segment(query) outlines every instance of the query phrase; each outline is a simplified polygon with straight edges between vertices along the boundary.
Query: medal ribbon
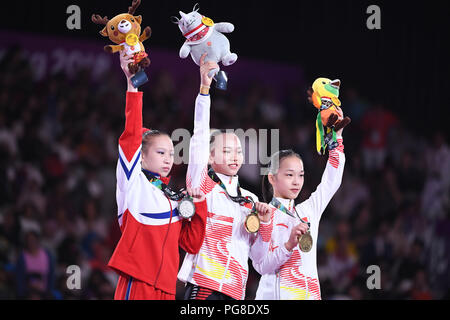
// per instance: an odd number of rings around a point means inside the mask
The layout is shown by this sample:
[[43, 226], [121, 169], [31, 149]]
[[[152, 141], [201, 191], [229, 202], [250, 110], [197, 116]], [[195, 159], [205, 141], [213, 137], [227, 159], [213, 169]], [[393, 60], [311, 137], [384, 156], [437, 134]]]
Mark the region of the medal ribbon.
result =
[[142, 171], [147, 178], [149, 182], [157, 188], [161, 190], [168, 198], [174, 201], [179, 201], [183, 199], [186, 195], [182, 193], [183, 189], [177, 192], [172, 190], [160, 179], [154, 175], [149, 171], [144, 169], [142, 169]]
[[[295, 218], [294, 214], [291, 213], [279, 200], [274, 197], [273, 197], [270, 203], [273, 206], [277, 209], [285, 213], [294, 218]], [[308, 222], [306, 222], [302, 219], [301, 219], [296, 210], [294, 206], [294, 210], [296, 214], [296, 215], [300, 220], [301, 222], [307, 224], [309, 228], [310, 227], [310, 223]]]
[[231, 196], [228, 192], [225, 185], [223, 183], [220, 179], [216, 174], [212, 168], [209, 168], [208, 172], [208, 176], [222, 188], [226, 194], [232, 201], [241, 204], [239, 205], [243, 205], [246, 203], [252, 203], [253, 207], [252, 211], [256, 210], [255, 209], [255, 205], [254, 200], [250, 197], [243, 197], [240, 188], [239, 182], [238, 181], [237, 188], [237, 192], [238, 196]]

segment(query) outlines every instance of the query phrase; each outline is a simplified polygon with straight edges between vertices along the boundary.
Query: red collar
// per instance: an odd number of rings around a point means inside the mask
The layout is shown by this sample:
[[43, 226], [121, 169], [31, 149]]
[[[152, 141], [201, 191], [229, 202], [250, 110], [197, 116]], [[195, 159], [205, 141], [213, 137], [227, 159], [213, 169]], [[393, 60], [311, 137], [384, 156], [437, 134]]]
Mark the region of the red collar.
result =
[[163, 177], [159, 174], [155, 172], [150, 171], [145, 169], [141, 169], [146, 172], [147, 172], [151, 174], [162, 181], [164, 184], [168, 185], [170, 181], [171, 177], [172, 176]]
[[187, 38], [188, 38], [188, 36], [196, 31], [203, 26], [204, 26], [203, 22], [202, 21], [199, 25], [192, 30], [182, 35]]
[[159, 177], [159, 178], [164, 184], [168, 185], [170, 181], [171, 177], [172, 176], [169, 176], [165, 177]]
[[192, 36], [193, 37], [187, 38], [188, 43], [189, 42], [192, 42], [197, 41], [203, 38], [208, 33], [209, 29], [209, 27], [208, 26], [204, 26], [206, 27], [199, 32]]

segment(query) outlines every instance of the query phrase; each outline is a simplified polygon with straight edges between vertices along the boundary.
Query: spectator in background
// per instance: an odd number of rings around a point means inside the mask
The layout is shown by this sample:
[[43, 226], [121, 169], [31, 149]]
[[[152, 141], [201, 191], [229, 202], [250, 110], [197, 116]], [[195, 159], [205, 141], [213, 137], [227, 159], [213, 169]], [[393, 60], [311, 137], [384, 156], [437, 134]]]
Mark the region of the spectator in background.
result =
[[426, 168], [426, 177], [424, 189], [422, 195], [422, 212], [427, 216], [431, 218], [442, 218], [449, 207], [450, 177], [450, 149], [443, 136], [442, 132], [436, 132], [433, 137], [433, 143], [425, 150]]
[[393, 113], [386, 109], [381, 104], [376, 104], [372, 109], [368, 109], [366, 113], [362, 116], [360, 125], [363, 133], [362, 149], [365, 169], [368, 171], [380, 170], [384, 164], [389, 133], [392, 128], [397, 125], [398, 121], [397, 117]]
[[419, 158], [417, 154], [415, 154], [410, 150], [408, 149], [403, 151], [401, 157], [399, 166], [396, 172], [398, 187], [401, 191], [403, 195], [403, 200], [408, 202], [412, 202], [419, 198], [421, 190], [423, 189], [424, 181], [424, 174], [415, 160]]
[[392, 269], [396, 279], [396, 290], [397, 298], [404, 299], [408, 297], [414, 286], [419, 286], [416, 291], [419, 287], [422, 291], [424, 282], [420, 279], [415, 279], [418, 272], [425, 269], [423, 246], [423, 243], [418, 239], [414, 241], [411, 247], [405, 248], [400, 252], [401, 256], [397, 260]]
[[346, 114], [351, 118], [354, 123], [359, 123], [361, 119], [366, 112], [369, 107], [368, 103], [361, 97], [356, 88], [352, 87], [349, 87], [344, 91], [343, 104], [345, 107]]
[[358, 271], [357, 259], [349, 250], [349, 246], [347, 241], [338, 241], [336, 244], [335, 250], [331, 253], [328, 259], [328, 268], [331, 272], [331, 282], [334, 290], [338, 293], [342, 293], [347, 291]]
[[[84, 234], [86, 239], [90, 238], [94, 239], [105, 239], [107, 236], [107, 229], [108, 225], [106, 220], [101, 214], [99, 205], [93, 198], [89, 198], [84, 201], [83, 211], [80, 218], [78, 222], [79, 230], [82, 231], [81, 234]], [[85, 249], [90, 252], [86, 247]]]
[[326, 250], [329, 256], [327, 261], [329, 273], [331, 277], [331, 282], [336, 292], [337, 293], [341, 293], [348, 289], [351, 283], [355, 277], [358, 271], [358, 267], [357, 262], [358, 254], [355, 243], [353, 241], [350, 236], [350, 224], [345, 220], [341, 220], [336, 226], [336, 235], [328, 240], [326, 244]]
[[426, 274], [424, 270], [418, 270], [415, 275], [413, 286], [410, 293], [410, 298], [414, 300], [430, 300], [432, 299], [432, 295], [429, 287], [427, 278]]
[[24, 248], [19, 255], [16, 266], [17, 288], [18, 297], [32, 299], [48, 299], [53, 297], [54, 273], [54, 262], [49, 252], [40, 245], [40, 235], [34, 231], [29, 231], [24, 234]]
[[354, 175], [351, 173], [346, 173], [341, 186], [337, 193], [336, 192], [336, 197], [332, 199], [330, 205], [336, 213], [340, 218], [346, 219], [355, 214], [355, 210], [356, 210], [370, 199], [369, 190], [367, 186], [359, 177]]
[[335, 230], [335, 235], [328, 240], [326, 244], [326, 249], [328, 254], [334, 254], [338, 249], [339, 246], [342, 254], [344, 251], [346, 256], [348, 255], [356, 259], [357, 255], [356, 247], [352, 240], [351, 241], [350, 225], [347, 221], [343, 219], [336, 224]]

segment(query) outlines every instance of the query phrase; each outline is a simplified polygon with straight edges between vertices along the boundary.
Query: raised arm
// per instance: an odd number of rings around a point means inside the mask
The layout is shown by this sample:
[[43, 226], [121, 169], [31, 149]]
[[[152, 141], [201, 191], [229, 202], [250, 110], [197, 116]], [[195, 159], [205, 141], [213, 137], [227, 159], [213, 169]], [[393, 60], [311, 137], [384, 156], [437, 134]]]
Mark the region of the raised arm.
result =
[[219, 22], [221, 23], [216, 23], [215, 22], [214, 27], [218, 32], [225, 33], [230, 33], [234, 31], [234, 25], [228, 22]]
[[128, 69], [128, 64], [134, 59], [130, 56], [126, 56], [124, 50], [120, 55], [120, 59], [121, 67], [127, 79], [126, 107], [125, 108], [125, 128], [119, 139], [119, 162], [117, 168], [117, 184], [120, 190], [124, 191], [126, 187], [140, 171], [140, 155], [142, 139], [142, 126], [143, 122], [142, 117], [142, 92], [140, 92], [135, 88], [133, 86], [130, 79], [133, 76]]
[[195, 102], [194, 127], [193, 136], [190, 141], [189, 158], [189, 162], [187, 171], [186, 184], [189, 187], [195, 188], [200, 187], [203, 192], [207, 193], [206, 186], [206, 182], [208, 179], [207, 172], [207, 168], [209, 156], [210, 124], [210, 106], [211, 102], [209, 92], [210, 85], [212, 80], [208, 75], [208, 71], [219, 66], [214, 62], [206, 62], [204, 61], [206, 54], [204, 54], [200, 60], [200, 68], [201, 82], [200, 91]]
[[319, 221], [324, 210], [340, 186], [342, 180], [345, 162], [346, 158], [345, 158], [342, 134], [342, 128], [337, 134], [338, 147], [330, 151], [329, 150], [329, 155], [325, 170], [322, 176], [321, 182], [317, 188], [306, 201], [303, 202], [296, 206], [297, 211], [311, 214], [317, 221]]

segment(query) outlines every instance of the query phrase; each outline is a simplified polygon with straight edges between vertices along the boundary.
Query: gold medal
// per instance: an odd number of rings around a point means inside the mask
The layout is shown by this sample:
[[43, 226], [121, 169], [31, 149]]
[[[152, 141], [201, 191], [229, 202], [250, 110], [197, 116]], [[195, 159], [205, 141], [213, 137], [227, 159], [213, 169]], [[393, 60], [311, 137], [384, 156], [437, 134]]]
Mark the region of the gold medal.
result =
[[132, 46], [136, 45], [138, 42], [138, 36], [135, 34], [131, 34], [133, 33], [126, 35], [125, 41], [127, 45]]
[[260, 227], [260, 220], [257, 214], [253, 213], [247, 216], [245, 222], [245, 227], [248, 233], [257, 233]]
[[299, 246], [300, 250], [303, 252], [309, 252], [312, 248], [313, 242], [312, 235], [311, 237], [309, 230], [308, 232], [302, 235], [298, 238]]
[[210, 27], [214, 25], [214, 24], [213, 20], [207, 17], [203, 17], [202, 19], [202, 23], [207, 26]]

